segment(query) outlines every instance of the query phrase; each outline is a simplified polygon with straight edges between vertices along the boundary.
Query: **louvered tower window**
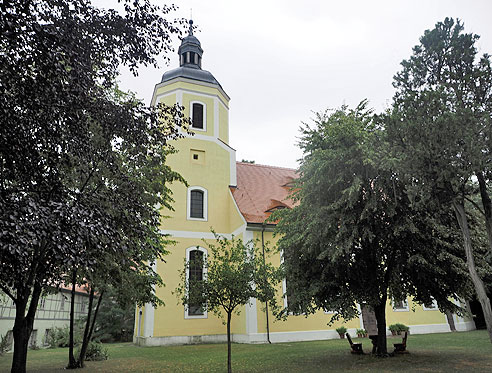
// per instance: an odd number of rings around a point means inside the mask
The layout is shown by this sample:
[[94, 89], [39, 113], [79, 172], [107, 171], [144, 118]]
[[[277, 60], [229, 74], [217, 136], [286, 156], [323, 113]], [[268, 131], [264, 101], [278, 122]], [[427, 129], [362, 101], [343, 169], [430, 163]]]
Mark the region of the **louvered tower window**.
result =
[[193, 103], [192, 108], [192, 126], [193, 128], [202, 129], [204, 128], [204, 117], [203, 112], [204, 114], [204, 108], [202, 104], [198, 103]]

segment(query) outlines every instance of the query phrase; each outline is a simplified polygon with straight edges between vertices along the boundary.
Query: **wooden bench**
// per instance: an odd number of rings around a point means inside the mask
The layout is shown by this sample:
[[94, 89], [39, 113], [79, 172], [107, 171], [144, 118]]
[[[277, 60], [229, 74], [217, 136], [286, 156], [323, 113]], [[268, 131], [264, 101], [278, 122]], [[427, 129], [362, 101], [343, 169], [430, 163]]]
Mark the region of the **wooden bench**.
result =
[[362, 343], [353, 343], [349, 333], [346, 333], [347, 340], [349, 341], [351, 348], [351, 353], [356, 354], [364, 354], [362, 348]]
[[394, 353], [403, 354], [408, 353], [408, 351], [406, 349], [406, 344], [407, 340], [408, 332], [405, 332], [404, 336], [402, 340], [402, 343], [395, 343], [394, 346]]

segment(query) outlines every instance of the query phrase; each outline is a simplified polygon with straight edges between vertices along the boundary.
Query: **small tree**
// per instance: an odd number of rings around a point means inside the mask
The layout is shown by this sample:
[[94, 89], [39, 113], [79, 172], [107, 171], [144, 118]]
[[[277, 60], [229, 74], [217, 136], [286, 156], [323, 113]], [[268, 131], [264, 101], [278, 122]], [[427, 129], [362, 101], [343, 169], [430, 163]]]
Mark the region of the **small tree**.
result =
[[[252, 298], [269, 305], [275, 313], [279, 308], [276, 298], [276, 286], [282, 278], [282, 270], [270, 264], [255, 243], [251, 241], [246, 244], [241, 240], [234, 237], [228, 239], [216, 234], [216, 243], [207, 243], [209, 250], [207, 255], [185, 263], [184, 267], [180, 274], [181, 281], [176, 290], [179, 299], [185, 307], [190, 304], [201, 305], [202, 309], [209, 311], [224, 319], [227, 326], [228, 360], [228, 372], [231, 372], [231, 323], [232, 315], [241, 313], [239, 307], [248, 304]], [[204, 268], [204, 278], [193, 278], [187, 275], [190, 268], [198, 268]], [[271, 254], [271, 249], [265, 247], [266, 256]]]

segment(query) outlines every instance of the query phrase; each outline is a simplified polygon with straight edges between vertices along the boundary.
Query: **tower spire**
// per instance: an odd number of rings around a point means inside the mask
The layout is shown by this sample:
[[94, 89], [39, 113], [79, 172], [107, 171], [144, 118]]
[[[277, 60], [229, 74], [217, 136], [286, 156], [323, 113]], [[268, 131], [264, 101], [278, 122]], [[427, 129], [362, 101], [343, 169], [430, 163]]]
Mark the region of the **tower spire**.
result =
[[189, 36], [193, 36], [193, 22], [192, 18], [190, 18], [189, 23]]
[[178, 54], [180, 59], [180, 67], [187, 67], [197, 69], [201, 69], [201, 62], [203, 51], [201, 45], [199, 41], [193, 34], [193, 21], [190, 17], [189, 24], [189, 32], [187, 36], [182, 39], [182, 42], [178, 50]]

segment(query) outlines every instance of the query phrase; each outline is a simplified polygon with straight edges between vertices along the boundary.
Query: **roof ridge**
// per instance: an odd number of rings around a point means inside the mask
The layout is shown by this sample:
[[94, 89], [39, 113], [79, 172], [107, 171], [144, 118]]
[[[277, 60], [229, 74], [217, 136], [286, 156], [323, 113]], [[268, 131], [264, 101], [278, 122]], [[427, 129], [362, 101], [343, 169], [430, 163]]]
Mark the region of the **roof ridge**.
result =
[[296, 169], [292, 168], [276, 166], [268, 165], [254, 163], [244, 162], [240, 162], [238, 161], [235, 163], [239, 164], [251, 166], [257, 166], [267, 168], [275, 168], [280, 169], [293, 171], [297, 171]]

